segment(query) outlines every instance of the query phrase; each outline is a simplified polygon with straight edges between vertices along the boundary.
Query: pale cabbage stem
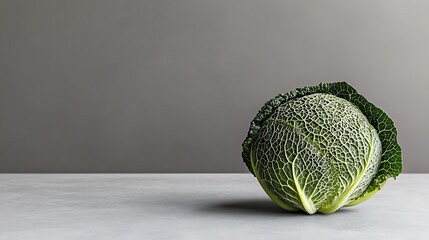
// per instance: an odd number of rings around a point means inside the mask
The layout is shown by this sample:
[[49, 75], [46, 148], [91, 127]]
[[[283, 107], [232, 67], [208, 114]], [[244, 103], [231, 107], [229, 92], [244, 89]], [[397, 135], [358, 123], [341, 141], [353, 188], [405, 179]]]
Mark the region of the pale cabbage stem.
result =
[[296, 158], [295, 158], [292, 163], [292, 173], [297, 190], [299, 196], [301, 200], [301, 202], [306, 212], [310, 214], [314, 214], [317, 210], [314, 206], [313, 202], [309, 199], [307, 197], [301, 188], [298, 180], [296, 177], [295, 168], [295, 164]]

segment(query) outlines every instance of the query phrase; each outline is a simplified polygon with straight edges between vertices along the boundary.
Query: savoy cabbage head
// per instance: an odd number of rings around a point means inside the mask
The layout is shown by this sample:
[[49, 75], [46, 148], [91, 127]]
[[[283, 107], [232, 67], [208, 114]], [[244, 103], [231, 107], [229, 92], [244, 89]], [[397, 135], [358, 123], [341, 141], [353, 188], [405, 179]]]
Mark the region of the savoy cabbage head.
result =
[[252, 122], [247, 136], [243, 144], [242, 157], [250, 171], [258, 180], [265, 191], [274, 202], [284, 209], [291, 211], [303, 210], [310, 214], [317, 212], [332, 213], [344, 206], [353, 206], [368, 199], [381, 189], [388, 179], [399, 175], [402, 170], [402, 158], [401, 149], [397, 142], [397, 131], [392, 120], [380, 109], [369, 102], [352, 87], [343, 81], [336, 83], [323, 83], [317, 86], [301, 88], [275, 97], [264, 105]]

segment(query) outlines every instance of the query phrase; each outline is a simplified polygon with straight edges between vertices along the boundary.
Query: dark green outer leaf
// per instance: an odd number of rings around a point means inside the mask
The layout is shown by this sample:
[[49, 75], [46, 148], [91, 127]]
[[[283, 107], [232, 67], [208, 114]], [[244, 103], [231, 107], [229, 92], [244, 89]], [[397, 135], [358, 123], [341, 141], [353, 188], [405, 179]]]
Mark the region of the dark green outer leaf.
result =
[[269, 118], [278, 107], [289, 100], [316, 93], [322, 93], [331, 94], [343, 98], [356, 105], [362, 112], [377, 131], [382, 144], [382, 156], [379, 171], [367, 189], [362, 196], [377, 189], [389, 178], [398, 176], [402, 171], [402, 155], [401, 148], [397, 142], [397, 131], [392, 120], [388, 117], [386, 113], [367, 100], [361, 95], [351, 86], [345, 82], [338, 82], [334, 83], [322, 83], [316, 86], [305, 87], [296, 89], [285, 94], [280, 94], [267, 102], [261, 109], [251, 123], [247, 136], [242, 145], [243, 149], [242, 156], [250, 172], [254, 174], [251, 166], [250, 157], [250, 150], [252, 145], [253, 139], [257, 136], [260, 129], [265, 120]]

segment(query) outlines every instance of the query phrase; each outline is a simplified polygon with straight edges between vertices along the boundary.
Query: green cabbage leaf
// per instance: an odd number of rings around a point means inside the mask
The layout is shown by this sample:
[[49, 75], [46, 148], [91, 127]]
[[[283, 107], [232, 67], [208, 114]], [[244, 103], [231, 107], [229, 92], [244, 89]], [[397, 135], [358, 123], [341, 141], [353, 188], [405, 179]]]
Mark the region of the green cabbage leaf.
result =
[[344, 206], [353, 206], [368, 199], [381, 189], [388, 179], [397, 177], [402, 171], [402, 151], [397, 141], [397, 131], [392, 120], [380, 109], [368, 101], [352, 87], [343, 81], [335, 83], [322, 83], [316, 86], [300, 88], [285, 94], [280, 94], [265, 104], [251, 123], [247, 136], [242, 145], [243, 149], [242, 157], [250, 172], [255, 175], [261, 185], [270, 198], [281, 207], [289, 211], [304, 211], [310, 214], [317, 212], [332, 213]]

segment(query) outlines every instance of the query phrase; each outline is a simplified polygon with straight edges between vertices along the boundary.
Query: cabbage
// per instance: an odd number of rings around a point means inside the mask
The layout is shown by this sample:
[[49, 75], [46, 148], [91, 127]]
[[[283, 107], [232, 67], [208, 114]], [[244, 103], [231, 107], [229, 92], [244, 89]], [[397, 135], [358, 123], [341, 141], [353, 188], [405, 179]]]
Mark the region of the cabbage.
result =
[[242, 157], [249, 170], [257, 179], [270, 198], [281, 207], [289, 211], [304, 211], [310, 214], [317, 212], [328, 214], [336, 211], [343, 206], [353, 206], [368, 199], [381, 189], [388, 179], [399, 175], [402, 170], [402, 156], [401, 149], [397, 142], [397, 131], [392, 120], [380, 109], [369, 102], [352, 87], [343, 81], [336, 83], [323, 83], [317, 86], [300, 88], [285, 94], [280, 94], [265, 104], [251, 123], [248, 134], [242, 145], [243, 149]]

